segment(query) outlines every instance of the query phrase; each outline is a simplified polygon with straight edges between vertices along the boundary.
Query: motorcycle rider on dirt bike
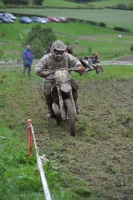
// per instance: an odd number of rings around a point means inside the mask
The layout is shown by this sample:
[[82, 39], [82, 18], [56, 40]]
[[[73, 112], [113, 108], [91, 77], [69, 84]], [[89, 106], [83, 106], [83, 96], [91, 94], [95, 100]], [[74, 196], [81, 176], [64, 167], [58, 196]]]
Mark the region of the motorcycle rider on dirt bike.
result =
[[93, 53], [88, 59], [88, 63], [91, 64], [95, 64], [97, 62], [98, 58], [98, 53], [96, 52], [97, 53]]
[[[55, 82], [54, 77], [54, 71], [59, 68], [69, 68], [74, 67], [76, 73], [77, 71], [79, 74], [83, 74], [84, 70], [84, 68], [81, 63], [77, 58], [70, 54], [65, 53], [66, 47], [66, 46], [62, 41], [58, 40], [53, 43], [51, 48], [51, 52], [46, 55], [43, 56], [37, 63], [35, 67], [35, 72], [38, 76], [43, 77], [45, 78], [44, 85], [44, 94], [46, 102], [47, 108], [47, 116], [48, 118], [52, 118], [53, 117], [52, 104], [51, 89]], [[76, 106], [77, 113], [79, 113], [80, 112], [77, 104], [78, 92], [77, 94], [78, 85], [74, 79], [71, 79], [71, 84], [76, 88], [75, 90], [74, 99]]]

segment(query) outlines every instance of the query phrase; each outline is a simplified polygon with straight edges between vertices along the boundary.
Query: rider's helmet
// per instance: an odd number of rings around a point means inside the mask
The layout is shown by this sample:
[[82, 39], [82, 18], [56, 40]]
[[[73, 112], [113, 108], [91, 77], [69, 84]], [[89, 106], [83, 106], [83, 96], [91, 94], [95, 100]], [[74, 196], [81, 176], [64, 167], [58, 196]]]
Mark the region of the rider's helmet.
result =
[[96, 52], [91, 55], [95, 56], [98, 56], [98, 53]]
[[54, 59], [60, 60], [64, 57], [66, 48], [66, 46], [62, 41], [58, 40], [56, 41], [52, 44], [51, 51], [52, 55], [56, 58]]

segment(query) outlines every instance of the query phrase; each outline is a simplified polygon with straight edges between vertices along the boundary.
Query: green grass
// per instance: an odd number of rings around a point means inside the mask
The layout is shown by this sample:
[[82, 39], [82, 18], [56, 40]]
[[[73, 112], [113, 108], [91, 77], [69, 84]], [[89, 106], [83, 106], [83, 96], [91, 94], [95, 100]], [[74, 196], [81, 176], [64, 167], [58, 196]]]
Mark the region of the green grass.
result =
[[[28, 154], [28, 141], [22, 139], [17, 131], [11, 129], [14, 127], [7, 128], [7, 125], [3, 125], [5, 124], [1, 122], [0, 127], [1, 136], [0, 141], [0, 166], [1, 170], [0, 171], [0, 193], [1, 199], [15, 200], [22, 199], [30, 199], [34, 200], [39, 199], [39, 200], [44, 199], [44, 194], [41, 180], [40, 175], [38, 169], [35, 153], [33, 148], [33, 156], [31, 159]], [[60, 185], [61, 174], [64, 173], [66, 177], [68, 176], [66, 172], [60, 169], [60, 168], [55, 162], [49, 161], [45, 166], [45, 173], [49, 182], [49, 186], [51, 189], [51, 195], [53, 200], [59, 200], [57, 199], [68, 200], [71, 194], [66, 195], [66, 190]], [[15, 119], [14, 116], [11, 117]], [[28, 138], [28, 133], [27, 136]]]
[[96, 6], [105, 7], [110, 6], [111, 7], [115, 7], [119, 4], [123, 4], [127, 6], [129, 6], [133, 4], [132, 0], [127, 1], [123, 0], [105, 0], [103, 1], [97, 1], [92, 3], [92, 2], [87, 4], [90, 4], [88, 5], [92, 4]]
[[106, 66], [102, 66], [104, 70], [104, 72], [99, 74], [98, 76], [95, 72], [96, 71], [93, 71], [89, 73], [83, 75], [83, 77], [81, 76], [79, 76], [73, 72], [73, 77], [81, 81], [85, 81], [85, 82], [89, 80], [90, 81], [106, 81], [112, 79], [117, 79], [119, 78], [120, 80], [124, 80], [128, 78], [133, 78], [133, 70], [132, 66], [126, 66], [122, 65], [124, 66], [118, 65], [104, 65]]
[[[35, 155], [33, 158], [29, 158], [28, 153], [28, 148], [26, 142], [21, 138], [20, 137], [19, 133], [15, 130], [10, 130], [13, 128], [8, 128], [6, 124], [2, 123], [0, 123], [0, 131], [1, 135], [0, 142], [0, 158], [1, 162], [0, 167], [1, 168], [0, 173], [0, 193], [1, 199], [16, 200], [20, 198], [29, 199], [33, 199], [43, 197], [43, 195], [41, 191], [39, 194], [39, 190], [42, 191], [41, 181], [39, 176], [37, 175], [39, 174], [34, 172], [37, 170]], [[12, 115], [12, 119], [16, 116]], [[11, 122], [13, 120], [10, 120], [10, 124]], [[6, 116], [5, 119], [7, 120]]]
[[55, 1], [51, 0], [46, 0], [43, 2], [43, 6], [54, 7], [59, 7], [57, 6], [62, 7], [67, 7], [72, 8], [70, 7], [74, 8], [79, 7], [83, 7], [85, 6], [81, 4], [81, 5], [77, 3], [67, 1], [61, 0], [53, 0]]

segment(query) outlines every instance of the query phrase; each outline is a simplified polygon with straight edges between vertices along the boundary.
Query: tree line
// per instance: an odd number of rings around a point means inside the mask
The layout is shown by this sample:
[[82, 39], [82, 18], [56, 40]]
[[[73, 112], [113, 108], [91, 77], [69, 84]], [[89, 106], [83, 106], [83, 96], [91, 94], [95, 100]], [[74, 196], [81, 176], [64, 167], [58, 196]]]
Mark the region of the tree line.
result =
[[[28, 4], [37, 5], [43, 5], [41, 4], [45, 1], [43, 0], [28, 0], [30, 1], [26, 0], [0, 0], [2, 1], [4, 5], [30, 5]], [[67, 1], [78, 3], [85, 3], [94, 2], [97, 0], [69, 0]]]
[[28, 4], [37, 5], [42, 5], [42, 4], [44, 0], [28, 0], [30, 1], [26, 0], [2, 0], [3, 4], [6, 5], [30, 5]]

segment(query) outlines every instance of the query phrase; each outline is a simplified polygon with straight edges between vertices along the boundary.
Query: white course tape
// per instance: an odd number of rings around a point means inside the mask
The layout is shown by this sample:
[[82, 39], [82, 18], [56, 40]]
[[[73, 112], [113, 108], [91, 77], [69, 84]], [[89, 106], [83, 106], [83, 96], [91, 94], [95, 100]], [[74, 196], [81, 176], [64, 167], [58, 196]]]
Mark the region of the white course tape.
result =
[[38, 153], [37, 144], [36, 146], [36, 141], [34, 133], [34, 130], [32, 125], [31, 123], [31, 127], [33, 138], [36, 151], [37, 160], [38, 166], [39, 169], [42, 182], [44, 192], [46, 200], [52, 200], [51, 197], [48, 186], [45, 175], [42, 165], [41, 157], [39, 157]]

